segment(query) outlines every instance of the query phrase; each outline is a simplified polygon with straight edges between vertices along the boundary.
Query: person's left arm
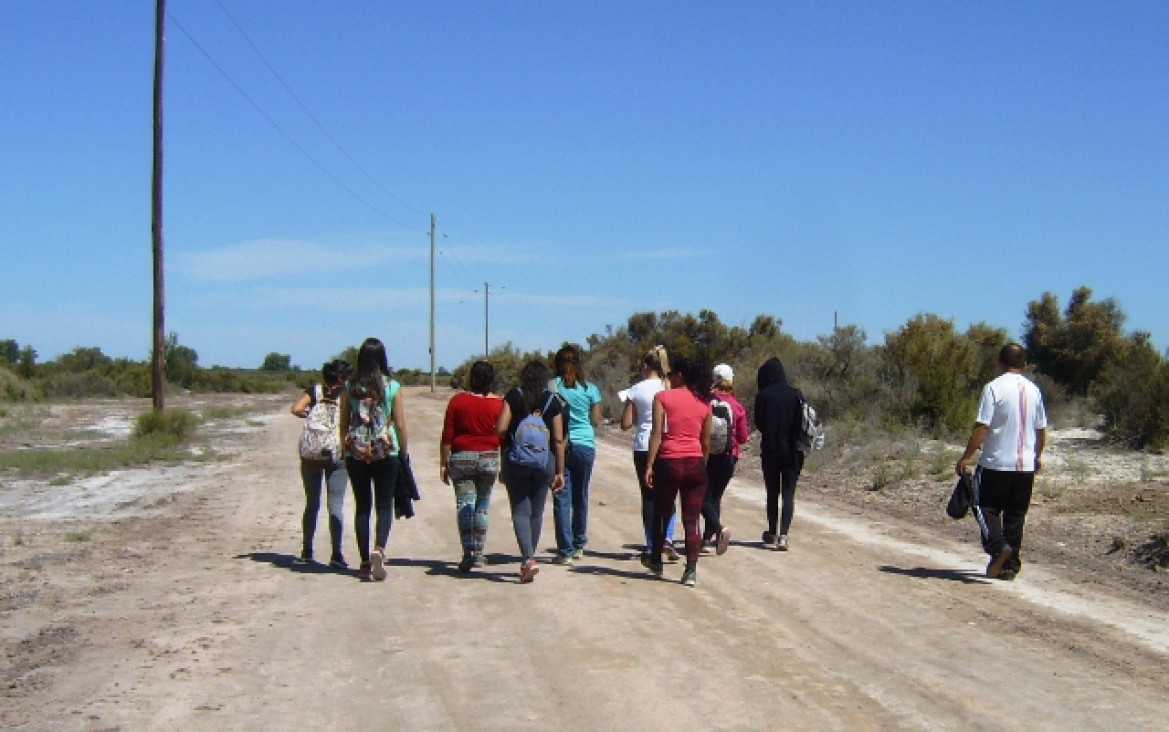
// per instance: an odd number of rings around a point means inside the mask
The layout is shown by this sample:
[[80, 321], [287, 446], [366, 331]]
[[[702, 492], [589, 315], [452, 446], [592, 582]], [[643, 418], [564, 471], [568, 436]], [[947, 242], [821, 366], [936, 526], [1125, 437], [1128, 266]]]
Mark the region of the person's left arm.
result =
[[600, 408], [601, 396], [599, 390], [593, 385], [595, 401], [591, 403], [589, 415], [591, 424], [594, 429], [599, 426], [601, 419], [601, 412]]
[[733, 401], [730, 402], [734, 416], [734, 431], [733, 435], [736, 444], [741, 446], [747, 443], [750, 438], [750, 428], [746, 411], [740, 402], [732, 397]]
[[652, 490], [654, 482], [654, 463], [661, 446], [664, 421], [664, 409], [659, 399], [655, 396], [653, 403], [652, 420], [652, 426], [649, 441], [649, 447], [645, 480], [647, 486]]

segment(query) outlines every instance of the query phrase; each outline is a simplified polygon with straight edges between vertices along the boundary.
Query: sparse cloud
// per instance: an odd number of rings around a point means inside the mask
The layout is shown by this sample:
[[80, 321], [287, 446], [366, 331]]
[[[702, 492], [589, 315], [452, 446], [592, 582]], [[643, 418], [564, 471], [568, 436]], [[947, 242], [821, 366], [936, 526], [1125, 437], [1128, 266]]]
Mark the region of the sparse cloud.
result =
[[364, 242], [329, 243], [289, 239], [264, 239], [250, 241], [224, 248], [198, 251], [180, 251], [173, 255], [174, 273], [196, 281], [209, 282], [240, 282], [298, 276], [304, 276], [307, 271], [330, 273], [339, 273], [353, 269], [356, 261], [364, 267], [387, 267], [404, 259], [420, 261], [427, 256], [426, 248]]

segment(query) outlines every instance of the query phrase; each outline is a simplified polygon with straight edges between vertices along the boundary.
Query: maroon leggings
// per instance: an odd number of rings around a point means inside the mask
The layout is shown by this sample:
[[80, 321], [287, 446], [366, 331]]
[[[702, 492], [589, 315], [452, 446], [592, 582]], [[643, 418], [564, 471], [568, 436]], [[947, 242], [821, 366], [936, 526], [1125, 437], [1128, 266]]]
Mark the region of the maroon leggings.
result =
[[654, 492], [659, 522], [653, 537], [652, 558], [660, 563], [665, 539], [665, 530], [675, 512], [675, 499], [680, 496], [687, 562], [692, 563], [697, 562], [701, 546], [701, 536], [698, 525], [702, 505], [707, 489], [707, 479], [705, 463], [701, 456], [692, 458], [658, 459], [654, 462]]

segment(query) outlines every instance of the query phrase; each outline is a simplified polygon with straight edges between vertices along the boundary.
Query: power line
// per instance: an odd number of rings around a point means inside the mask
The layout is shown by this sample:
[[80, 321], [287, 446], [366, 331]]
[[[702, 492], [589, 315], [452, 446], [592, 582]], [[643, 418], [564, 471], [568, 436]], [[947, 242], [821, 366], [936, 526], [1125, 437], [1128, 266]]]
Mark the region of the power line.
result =
[[221, 0], [216, 0], [218, 5], [236, 29], [256, 54], [289, 95], [306, 115], [335, 147], [369, 180], [389, 196], [402, 205], [419, 214], [424, 213], [394, 194], [376, 178], [364, 168], [328, 130], [299, 97], [281, 75], [267, 59], [263, 53], [239, 24]]
[[338, 178], [306, 150], [267, 113], [214, 59], [195, 39], [175, 17], [167, 11], [166, 16], [188, 39], [193, 45], [239, 94], [245, 98], [267, 122], [313, 165], [322, 173], [356, 200], [385, 218], [409, 230], [415, 227], [394, 217], [360, 195]]

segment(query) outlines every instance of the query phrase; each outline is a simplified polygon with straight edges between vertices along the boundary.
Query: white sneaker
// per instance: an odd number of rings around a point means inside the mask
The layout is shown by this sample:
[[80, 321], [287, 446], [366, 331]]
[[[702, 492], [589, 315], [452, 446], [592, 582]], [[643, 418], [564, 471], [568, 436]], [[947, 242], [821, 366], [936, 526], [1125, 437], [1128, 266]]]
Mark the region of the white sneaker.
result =
[[776, 546], [776, 550], [781, 551], [789, 551], [789, 544], [787, 535], [779, 535]]
[[371, 569], [371, 575], [374, 581], [384, 581], [387, 576], [387, 572], [385, 568], [385, 558], [384, 551], [380, 549], [375, 549], [370, 556], [372, 568]]

